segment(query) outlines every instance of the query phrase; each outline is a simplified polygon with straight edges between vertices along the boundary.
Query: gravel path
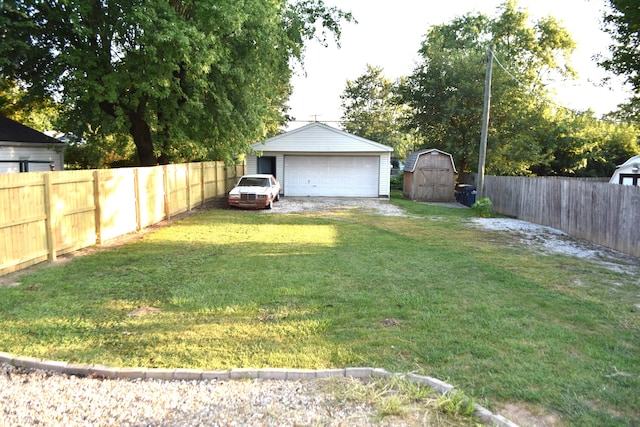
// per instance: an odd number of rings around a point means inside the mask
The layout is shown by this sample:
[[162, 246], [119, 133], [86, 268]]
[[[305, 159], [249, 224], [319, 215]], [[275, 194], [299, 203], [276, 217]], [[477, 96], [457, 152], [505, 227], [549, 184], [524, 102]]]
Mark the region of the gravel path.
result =
[[[519, 427], [509, 420], [475, 404], [475, 422], [465, 417], [452, 417], [439, 412], [434, 395], [418, 402], [405, 395], [404, 386], [394, 388], [392, 376], [403, 381], [411, 381], [423, 387], [430, 387], [439, 393], [453, 392], [453, 386], [436, 379], [412, 374], [392, 374], [380, 369], [360, 368], [345, 369], [345, 373], [359, 375], [371, 370], [370, 376], [322, 376], [313, 378], [285, 380], [254, 377], [242, 379], [212, 380], [107, 378], [91, 374], [78, 376], [45, 369], [38, 369], [2, 362], [0, 366], [0, 427], [19, 426], [58, 427], [93, 426], [296, 426], [392, 426], [396, 427], [413, 426], [467, 426], [479, 421], [487, 425], [503, 427]], [[16, 363], [35, 360], [15, 358]], [[255, 372], [272, 373], [269, 369]], [[295, 370], [287, 374], [301, 373]], [[328, 373], [321, 370], [318, 375]]]
[[280, 381], [269, 380], [189, 381], [143, 380], [105, 380], [39, 371], [31, 371], [4, 365], [0, 381], [0, 426], [246, 426], [305, 426], [309, 425], [336, 426], [386, 426], [384, 419], [376, 421], [374, 409], [367, 405], [338, 400], [323, 390], [318, 380]]

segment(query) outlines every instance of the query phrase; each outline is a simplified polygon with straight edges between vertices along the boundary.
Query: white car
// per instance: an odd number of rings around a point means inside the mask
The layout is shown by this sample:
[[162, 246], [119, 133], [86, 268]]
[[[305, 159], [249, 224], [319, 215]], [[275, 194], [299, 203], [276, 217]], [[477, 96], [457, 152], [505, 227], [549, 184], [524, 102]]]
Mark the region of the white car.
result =
[[274, 176], [269, 174], [253, 174], [242, 176], [234, 188], [228, 194], [228, 202], [229, 206], [244, 208], [263, 208], [272, 209], [274, 201], [279, 201], [281, 188], [280, 184]]

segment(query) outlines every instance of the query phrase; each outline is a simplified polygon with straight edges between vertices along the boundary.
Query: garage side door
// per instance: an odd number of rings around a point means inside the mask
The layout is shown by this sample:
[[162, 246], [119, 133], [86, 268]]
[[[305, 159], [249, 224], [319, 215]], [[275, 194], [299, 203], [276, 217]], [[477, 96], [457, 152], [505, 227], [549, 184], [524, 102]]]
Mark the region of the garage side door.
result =
[[322, 196], [345, 197], [379, 197], [379, 157], [373, 156], [285, 156], [284, 179], [284, 195], [289, 196]]

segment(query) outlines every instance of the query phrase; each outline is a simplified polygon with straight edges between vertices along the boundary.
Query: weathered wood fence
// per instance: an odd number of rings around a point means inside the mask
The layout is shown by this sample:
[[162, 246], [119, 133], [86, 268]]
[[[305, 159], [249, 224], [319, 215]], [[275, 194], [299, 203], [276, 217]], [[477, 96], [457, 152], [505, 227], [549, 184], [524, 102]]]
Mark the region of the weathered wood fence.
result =
[[573, 236], [599, 244], [640, 258], [640, 187], [617, 185], [591, 180], [564, 178], [532, 177], [506, 177], [486, 176], [485, 181], [485, 196], [491, 199], [495, 212], [561, 230]]
[[134, 232], [192, 209], [225, 194], [245, 171], [245, 165], [227, 167], [221, 162], [204, 162], [139, 168], [0, 174], [0, 275], [22, 269], [45, 260], [55, 260], [57, 256]]

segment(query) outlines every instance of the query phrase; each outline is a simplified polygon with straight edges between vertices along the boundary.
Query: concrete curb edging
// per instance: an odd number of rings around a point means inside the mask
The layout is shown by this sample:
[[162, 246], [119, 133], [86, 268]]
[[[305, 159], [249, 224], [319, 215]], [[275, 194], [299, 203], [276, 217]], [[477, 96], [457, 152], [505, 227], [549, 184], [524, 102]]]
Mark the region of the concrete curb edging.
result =
[[[51, 371], [69, 375], [104, 378], [109, 379], [143, 379], [192, 381], [213, 380], [261, 379], [268, 380], [298, 380], [334, 377], [361, 378], [390, 378], [394, 376], [403, 377], [415, 383], [426, 385], [443, 395], [451, 393], [455, 390], [454, 386], [432, 377], [413, 374], [392, 373], [380, 368], [362, 367], [350, 367], [342, 369], [322, 369], [318, 370], [273, 368], [236, 368], [229, 370], [216, 370], [148, 368], [128, 368], [93, 365], [74, 364], [65, 362], [39, 359], [31, 357], [16, 356], [10, 353], [0, 352], [0, 363], [24, 368]], [[500, 427], [519, 427], [518, 425], [499, 415], [495, 414], [476, 403], [474, 415], [486, 425]]]

